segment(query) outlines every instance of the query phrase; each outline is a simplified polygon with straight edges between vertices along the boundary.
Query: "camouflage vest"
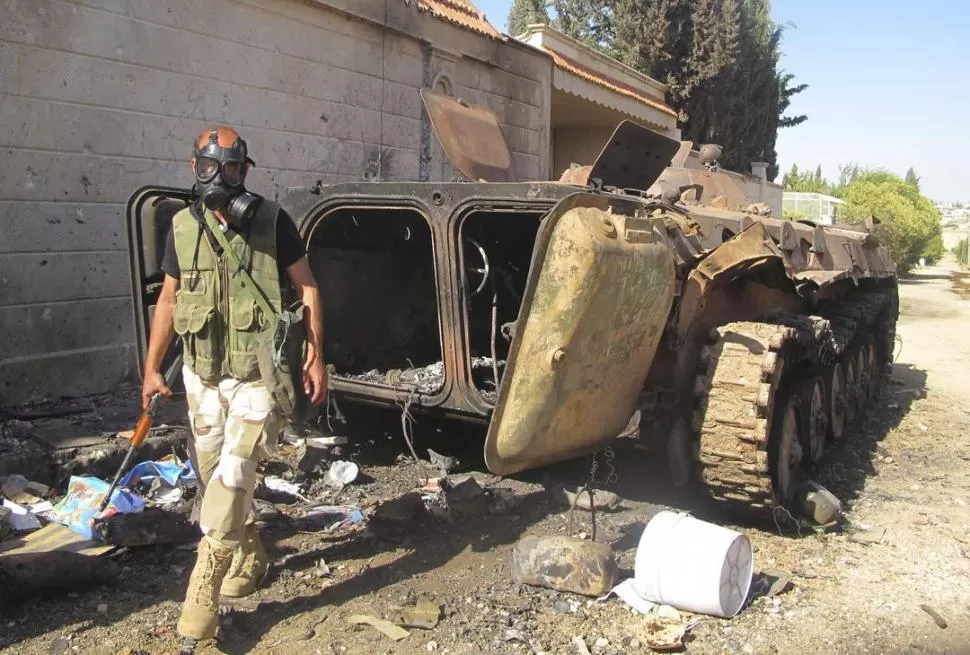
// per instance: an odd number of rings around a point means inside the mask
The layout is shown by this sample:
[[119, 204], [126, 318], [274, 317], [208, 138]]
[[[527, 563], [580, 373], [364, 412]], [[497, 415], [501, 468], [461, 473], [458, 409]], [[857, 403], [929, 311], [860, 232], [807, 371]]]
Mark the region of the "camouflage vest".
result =
[[[174, 330], [183, 340], [184, 363], [203, 380], [214, 382], [227, 376], [246, 382], [258, 379], [260, 375], [257, 358], [261, 332], [270, 322], [247, 290], [242, 287], [236, 266], [231, 256], [224, 252], [217, 256], [208, 236], [188, 207], [173, 217], [175, 248], [181, 272], [181, 279], [174, 312]], [[262, 290], [270, 305], [276, 312], [281, 310], [281, 290], [276, 258], [276, 222], [279, 208], [265, 199], [251, 221], [246, 241], [241, 234], [234, 235], [229, 244]], [[218, 220], [205, 208], [205, 219], [212, 230], [220, 230]]]

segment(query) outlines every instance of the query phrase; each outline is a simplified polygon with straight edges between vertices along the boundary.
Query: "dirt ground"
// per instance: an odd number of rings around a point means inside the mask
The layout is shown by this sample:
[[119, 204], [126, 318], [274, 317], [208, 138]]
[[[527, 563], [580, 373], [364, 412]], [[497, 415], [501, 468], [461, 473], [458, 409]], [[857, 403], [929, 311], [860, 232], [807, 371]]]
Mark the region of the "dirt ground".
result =
[[[901, 284], [901, 315], [893, 380], [879, 404], [853, 432], [817, 478], [844, 503], [847, 527], [827, 532], [780, 533], [774, 526], [736, 524], [704, 510], [691, 494], [672, 488], [662, 462], [632, 445], [616, 446], [614, 483], [600, 485], [623, 497], [619, 511], [597, 514], [596, 540], [613, 546], [624, 578], [632, 575], [637, 541], [646, 522], [661, 509], [685, 510], [746, 534], [754, 542], [757, 577], [791, 575], [791, 585], [770, 598], [758, 584], [749, 602], [733, 620], [683, 614], [683, 623], [697, 619], [683, 646], [687, 653], [970, 653], [970, 347], [970, 304], [951, 290], [952, 262], [919, 271]], [[617, 598], [604, 602], [514, 583], [510, 573], [511, 547], [524, 536], [568, 533], [569, 507], [543, 487], [543, 480], [581, 482], [590, 464], [587, 457], [507, 480], [486, 474], [477, 448], [460, 454], [465, 468], [454, 476], [472, 474], [486, 490], [486, 509], [469, 516], [435, 517], [369, 527], [358, 525], [327, 532], [310, 530], [286, 519], [287, 503], [276, 505], [283, 516], [266, 520], [262, 534], [275, 564], [249, 604], [224, 615], [225, 641], [200, 646], [198, 653], [581, 653], [573, 638], [581, 635], [592, 654], [651, 652], [645, 644], [646, 617], [634, 614]], [[116, 555], [124, 573], [111, 585], [30, 601], [0, 617], [0, 652], [33, 654], [84, 653], [178, 653], [174, 627], [195, 551], [191, 548], [143, 548]], [[342, 455], [361, 464], [362, 477], [337, 495], [323, 493], [321, 483], [309, 484], [309, 494], [331, 502], [366, 506], [415, 490], [420, 479], [435, 475], [422, 464], [399, 459], [406, 452], [397, 418]], [[386, 618], [423, 596], [444, 607], [440, 623], [432, 629], [414, 628], [398, 643], [368, 626], [353, 626], [346, 618], [357, 613]], [[434, 437], [418, 443], [444, 452], [458, 428], [422, 424], [417, 427]], [[577, 511], [572, 533], [591, 532], [588, 513]], [[600, 480], [612, 471], [600, 458]]]

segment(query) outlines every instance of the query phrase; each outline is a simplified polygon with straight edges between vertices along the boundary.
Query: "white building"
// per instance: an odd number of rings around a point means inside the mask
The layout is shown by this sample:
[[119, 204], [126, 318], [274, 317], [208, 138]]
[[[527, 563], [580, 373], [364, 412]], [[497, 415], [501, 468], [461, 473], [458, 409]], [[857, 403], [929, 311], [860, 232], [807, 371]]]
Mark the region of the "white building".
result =
[[837, 197], [819, 193], [803, 192], [783, 192], [783, 210], [785, 214], [797, 214], [796, 218], [803, 220], [808, 220], [825, 225], [833, 225], [837, 220], [837, 206], [845, 203]]

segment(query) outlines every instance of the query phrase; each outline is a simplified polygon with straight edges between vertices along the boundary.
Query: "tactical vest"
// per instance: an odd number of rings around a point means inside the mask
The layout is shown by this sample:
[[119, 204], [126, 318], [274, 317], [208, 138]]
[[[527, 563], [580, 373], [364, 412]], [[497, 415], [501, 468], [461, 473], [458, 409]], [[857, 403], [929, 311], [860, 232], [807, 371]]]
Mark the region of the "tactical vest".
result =
[[[175, 247], [181, 275], [174, 313], [174, 330], [183, 340], [184, 363], [203, 380], [211, 382], [230, 377], [243, 381], [259, 379], [257, 352], [260, 332], [270, 323], [247, 289], [242, 286], [237, 266], [229, 254], [223, 252], [217, 256], [208, 236], [190, 209], [186, 208], [175, 215], [173, 221]], [[276, 258], [276, 223], [279, 207], [265, 199], [252, 219], [246, 237], [237, 233], [228, 242], [276, 312], [281, 308], [281, 290]], [[208, 209], [204, 209], [206, 221], [212, 230], [220, 229], [218, 220]]]

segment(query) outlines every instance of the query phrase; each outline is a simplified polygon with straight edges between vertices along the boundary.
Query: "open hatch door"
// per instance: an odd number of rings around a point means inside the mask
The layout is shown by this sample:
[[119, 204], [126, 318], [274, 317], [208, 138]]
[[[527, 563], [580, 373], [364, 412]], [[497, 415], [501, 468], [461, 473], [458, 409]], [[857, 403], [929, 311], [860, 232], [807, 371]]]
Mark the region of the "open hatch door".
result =
[[460, 173], [473, 182], [515, 182], [514, 165], [511, 152], [497, 116], [488, 108], [470, 104], [463, 100], [439, 94], [425, 88], [420, 90], [421, 97], [429, 116], [436, 136], [450, 162]]
[[[174, 215], [190, 204], [192, 196], [191, 189], [152, 186], [146, 186], [131, 194], [127, 205], [126, 219], [133, 314], [138, 376], [142, 377], [150, 327], [164, 277], [161, 267], [167, 237]], [[163, 372], [175, 358], [177, 339], [174, 339], [163, 361]], [[181, 376], [177, 376], [176, 387], [181, 389]]]
[[605, 144], [593, 165], [588, 176], [588, 180], [599, 179], [603, 185], [624, 189], [646, 190], [657, 180], [681, 148], [682, 143], [632, 121], [624, 120], [619, 124], [610, 138]]
[[566, 198], [551, 210], [539, 231], [513, 341], [485, 445], [486, 464], [493, 474], [505, 475], [589, 452], [619, 436], [636, 410], [639, 395], [662, 336], [675, 293], [675, 263], [669, 248], [654, 241], [651, 219], [636, 219], [609, 212], [608, 198], [581, 191]]

